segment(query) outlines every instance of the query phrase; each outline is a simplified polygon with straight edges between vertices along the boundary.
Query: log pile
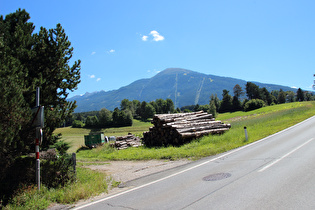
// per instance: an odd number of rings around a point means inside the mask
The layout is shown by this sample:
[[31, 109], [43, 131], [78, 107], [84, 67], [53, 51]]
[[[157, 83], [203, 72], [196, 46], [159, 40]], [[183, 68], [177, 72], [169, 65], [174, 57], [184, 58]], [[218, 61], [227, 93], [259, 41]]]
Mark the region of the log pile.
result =
[[144, 145], [149, 147], [158, 146], [166, 146], [171, 145], [178, 146], [189, 142], [193, 139], [200, 137], [204, 135], [213, 134], [221, 134], [228, 130], [232, 126], [229, 124], [224, 124], [220, 121], [215, 121], [212, 115], [202, 111], [197, 112], [188, 113], [168, 114], [159, 114], [154, 116], [151, 122], [155, 127], [151, 127], [149, 131], [143, 133], [144, 136], [143, 141]]
[[129, 133], [128, 135], [124, 136], [117, 137], [115, 142], [109, 144], [113, 147], [117, 148], [118, 150], [125, 149], [129, 147], [138, 147], [142, 145], [141, 143], [141, 139], [138, 137], [134, 136], [134, 135]]

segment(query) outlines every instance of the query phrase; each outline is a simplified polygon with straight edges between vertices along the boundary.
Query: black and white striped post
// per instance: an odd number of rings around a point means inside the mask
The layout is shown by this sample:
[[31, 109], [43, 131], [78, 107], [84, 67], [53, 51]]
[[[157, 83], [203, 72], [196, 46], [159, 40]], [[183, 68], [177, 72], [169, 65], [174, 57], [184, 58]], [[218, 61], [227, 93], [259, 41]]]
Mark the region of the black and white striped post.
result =
[[[42, 128], [40, 127], [36, 127], [36, 138], [35, 145], [36, 163], [36, 182], [38, 190], [40, 190], [40, 167], [39, 150], [39, 143], [42, 139]], [[40, 98], [40, 90], [38, 86], [36, 89], [36, 106], [39, 110], [40, 108], [40, 102], [39, 104]], [[38, 115], [38, 112], [37, 113]]]

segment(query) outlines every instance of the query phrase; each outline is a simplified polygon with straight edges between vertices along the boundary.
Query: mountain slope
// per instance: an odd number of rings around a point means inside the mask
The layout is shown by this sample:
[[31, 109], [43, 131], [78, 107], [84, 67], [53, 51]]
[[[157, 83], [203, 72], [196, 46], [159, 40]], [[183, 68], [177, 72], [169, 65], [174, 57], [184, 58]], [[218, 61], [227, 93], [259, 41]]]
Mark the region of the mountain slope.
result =
[[[76, 100], [78, 106], [74, 112], [82, 112], [86, 111], [99, 110], [103, 107], [112, 111], [115, 107], [119, 107], [121, 100], [125, 99], [134, 100], [145, 101], [149, 102], [160, 98], [165, 99], [169, 98], [173, 100], [175, 107], [181, 107], [186, 105], [199, 104], [201, 105], [208, 104], [211, 94], [217, 94], [220, 99], [221, 97], [223, 89], [227, 89], [233, 96], [233, 87], [237, 84], [239, 84], [245, 92], [245, 86], [248, 81], [233, 78], [216, 76], [214, 75], [208, 75], [184, 69], [176, 68], [169, 68], [148, 79], [137, 80], [129, 85], [122, 87], [117, 90], [107, 91], [109, 92], [102, 91], [95, 93], [91, 93], [80, 96], [74, 96], [68, 100]], [[296, 90], [289, 87], [270, 84], [265, 84], [256, 82], [252, 82], [261, 87], [266, 87], [269, 91], [282, 89], [285, 91], [289, 90], [296, 91]]]

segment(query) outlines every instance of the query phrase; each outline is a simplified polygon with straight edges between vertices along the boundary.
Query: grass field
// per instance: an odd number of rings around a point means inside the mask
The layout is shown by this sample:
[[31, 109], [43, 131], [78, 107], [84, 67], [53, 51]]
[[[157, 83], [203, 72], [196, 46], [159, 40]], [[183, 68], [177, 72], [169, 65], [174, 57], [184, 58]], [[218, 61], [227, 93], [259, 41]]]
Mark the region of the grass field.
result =
[[[197, 159], [203, 157], [220, 153], [249, 143], [260, 139], [284, 129], [315, 115], [315, 102], [298, 102], [267, 107], [249, 112], [240, 112], [220, 114], [217, 119], [227, 123], [231, 123], [232, 127], [229, 131], [222, 135], [208, 136], [193, 141], [180, 147], [144, 148], [146, 147], [135, 148], [131, 148], [124, 150], [117, 150], [112, 148], [107, 145], [90, 150], [83, 150], [77, 153], [77, 159], [83, 161], [112, 160], [134, 160], [157, 159], [171, 159], [186, 158]], [[5, 209], [45, 209], [53, 203], [69, 204], [77, 201], [80, 199], [85, 199], [107, 191], [109, 185], [116, 186], [119, 184], [103, 173], [80, 167], [78, 163], [77, 178], [77, 182], [68, 184], [67, 186], [54, 189], [47, 189], [44, 185], [39, 192], [34, 185], [18, 192], [11, 202]], [[76, 151], [84, 142], [84, 135], [90, 133], [90, 129], [83, 129], [66, 127], [57, 129], [55, 133], [63, 133], [63, 140], [72, 143], [71, 151]], [[125, 135], [130, 132], [141, 136], [143, 131], [147, 131], [151, 124], [135, 121], [133, 127], [115, 128], [101, 130], [108, 136], [114, 135], [118, 136]], [[245, 142], [244, 130], [243, 126], [247, 126], [249, 137], [249, 141]]]
[[[124, 150], [115, 150], [107, 145], [90, 150], [84, 150], [77, 153], [77, 158], [82, 161], [126, 160], [137, 160], [160, 159], [172, 159], [187, 158], [196, 159], [211, 155], [218, 154], [260, 139], [284, 129], [315, 115], [315, 102], [296, 102], [266, 107], [248, 112], [239, 112], [219, 114], [217, 118], [225, 123], [229, 123], [233, 126], [229, 131], [222, 135], [212, 135], [206, 136], [179, 147], [145, 148], [147, 147], [131, 148]], [[91, 130], [74, 128], [61, 128], [56, 131], [62, 133], [66, 141], [71, 142], [73, 152], [83, 144], [83, 135], [88, 134]], [[136, 121], [132, 127], [114, 128], [102, 130], [106, 135], [125, 135], [130, 132], [141, 136], [143, 131], [147, 131], [151, 124]], [[249, 141], [245, 143], [244, 126], [246, 126], [249, 136]]]
[[132, 126], [116, 128], [110, 128], [98, 130], [89, 129], [81, 128], [75, 128], [69, 127], [57, 128], [54, 133], [55, 134], [61, 133], [62, 135], [62, 140], [64, 140], [69, 143], [70, 143], [71, 147], [68, 152], [70, 153], [75, 152], [84, 145], [84, 135], [88, 135], [90, 132], [99, 131], [103, 132], [107, 136], [123, 136], [129, 134], [127, 133], [131, 133], [137, 136], [142, 137], [144, 131], [148, 131], [149, 129], [152, 125], [150, 122], [144, 122], [137, 120], [133, 120], [133, 124]]

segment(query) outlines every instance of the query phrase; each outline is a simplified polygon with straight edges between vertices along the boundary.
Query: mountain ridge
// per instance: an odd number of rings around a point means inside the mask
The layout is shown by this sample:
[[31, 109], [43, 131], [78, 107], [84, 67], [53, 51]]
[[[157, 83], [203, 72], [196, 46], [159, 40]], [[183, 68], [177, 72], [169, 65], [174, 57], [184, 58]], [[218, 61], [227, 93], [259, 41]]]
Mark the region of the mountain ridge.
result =
[[[205, 74], [181, 68], [167, 68], [150, 78], [140, 79], [133, 82], [116, 90], [106, 91], [100, 91], [91, 93], [87, 93], [81, 96], [75, 96], [68, 99], [70, 101], [77, 100], [77, 106], [75, 112], [95, 111], [104, 108], [111, 110], [119, 106], [122, 99], [145, 101], [149, 102], [160, 98], [165, 99], [169, 98], [173, 100], [175, 107], [180, 107], [195, 104], [208, 104], [211, 94], [217, 94], [220, 99], [221, 97], [223, 89], [227, 89], [233, 96], [233, 88], [237, 83], [243, 88], [244, 92], [247, 81], [230, 77], [225, 77], [208, 74]], [[266, 87], [268, 91], [283, 89], [285, 91], [296, 91], [296, 89], [285, 86], [256, 82], [252, 82], [261, 87]]]

